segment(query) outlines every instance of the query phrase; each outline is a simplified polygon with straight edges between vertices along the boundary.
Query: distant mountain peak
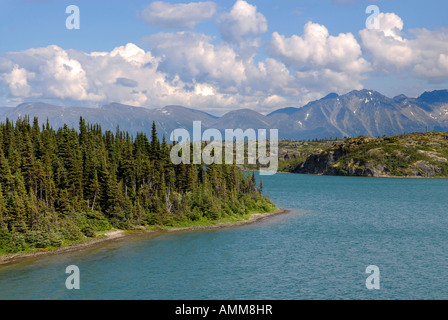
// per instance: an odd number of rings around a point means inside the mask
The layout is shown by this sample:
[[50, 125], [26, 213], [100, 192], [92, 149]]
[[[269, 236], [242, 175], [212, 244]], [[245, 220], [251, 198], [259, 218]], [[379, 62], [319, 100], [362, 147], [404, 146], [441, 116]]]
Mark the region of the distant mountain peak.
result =
[[339, 96], [338, 94], [333, 92], [334, 93], [330, 93], [326, 95], [326, 96], [321, 99], [321, 100], [330, 99], [338, 98]]
[[183, 114], [187, 114], [185, 113], [192, 114], [201, 115], [201, 119], [203, 117], [215, 119], [219, 118], [202, 110], [198, 110], [179, 105], [168, 105], [164, 107], [160, 109], [159, 109], [163, 114], [167, 115], [176, 114], [181, 116]]
[[113, 103], [104, 104], [106, 105], [101, 106], [101, 109], [138, 109], [143, 107], [139, 107], [128, 105], [115, 102], [111, 102]]
[[62, 106], [58, 106], [41, 102], [24, 102], [26, 103], [22, 103], [16, 106], [16, 108], [25, 108], [32, 107], [36, 108], [49, 107], [56, 107], [63, 108]]
[[353, 90], [346, 94], [345, 95], [345, 96], [349, 95], [348, 96], [354, 95], [359, 96], [380, 96], [384, 97], [385, 96], [375, 90], [367, 89], [363, 89], [359, 90]]
[[177, 110], [175, 109], [182, 110], [192, 110], [188, 108], [180, 105], [167, 105], [160, 109], [166, 109]]
[[238, 112], [247, 113], [258, 113], [258, 112], [249, 108], [242, 108], [240, 109], [232, 110], [227, 113], [228, 114], [237, 112], [240, 113]]
[[293, 107], [287, 107], [279, 109], [278, 109], [266, 115], [269, 117], [276, 114], [284, 114], [289, 115], [294, 113], [298, 111], [301, 108]]
[[392, 99], [398, 101], [402, 101], [406, 99], [408, 99], [408, 97], [406, 95], [402, 94], [396, 96]]
[[448, 103], [448, 90], [444, 89], [440, 90], [426, 91], [417, 98], [419, 100], [428, 103]]

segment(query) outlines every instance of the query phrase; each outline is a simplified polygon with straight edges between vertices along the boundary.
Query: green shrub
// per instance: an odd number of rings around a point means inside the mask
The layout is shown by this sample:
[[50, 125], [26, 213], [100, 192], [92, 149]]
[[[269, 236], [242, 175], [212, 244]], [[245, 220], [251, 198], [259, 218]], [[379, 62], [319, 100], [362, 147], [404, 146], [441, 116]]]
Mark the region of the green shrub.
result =
[[48, 233], [43, 231], [28, 231], [25, 235], [25, 240], [29, 247], [34, 248], [44, 248], [48, 247], [51, 243], [49, 239]]

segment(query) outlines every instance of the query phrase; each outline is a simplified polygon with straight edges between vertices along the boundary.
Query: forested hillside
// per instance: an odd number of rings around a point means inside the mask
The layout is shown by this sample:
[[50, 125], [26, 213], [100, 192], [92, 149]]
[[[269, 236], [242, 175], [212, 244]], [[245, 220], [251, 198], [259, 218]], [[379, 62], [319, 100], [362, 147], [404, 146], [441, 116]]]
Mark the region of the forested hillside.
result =
[[55, 131], [48, 122], [41, 127], [36, 117], [32, 123], [26, 117], [15, 122], [8, 121], [0, 124], [0, 253], [28, 251], [37, 248], [47, 248], [56, 247], [96, 236], [100, 232], [113, 228], [130, 229], [140, 226], [168, 226], [173, 224], [200, 220], [213, 221], [226, 217], [238, 216], [253, 212], [265, 212], [275, 209], [275, 205], [266, 197], [261, 194], [261, 188], [257, 185], [254, 174], [246, 174], [233, 165], [201, 165], [185, 164], [173, 165], [170, 160], [171, 143], [158, 139], [155, 123], [153, 125], [151, 138], [142, 133], [134, 136], [120, 130], [103, 132], [99, 124], [87, 124], [81, 117], [78, 131], [65, 125]]

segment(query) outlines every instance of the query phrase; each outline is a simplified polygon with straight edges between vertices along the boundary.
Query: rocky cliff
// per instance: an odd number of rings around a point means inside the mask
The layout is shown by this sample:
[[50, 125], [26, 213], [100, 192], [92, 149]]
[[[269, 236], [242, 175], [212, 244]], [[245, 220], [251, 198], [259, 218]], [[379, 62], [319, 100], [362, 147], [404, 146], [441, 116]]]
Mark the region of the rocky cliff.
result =
[[292, 171], [296, 173], [313, 174], [357, 176], [382, 177], [395, 176], [418, 177], [448, 177], [448, 132], [431, 132], [429, 133], [416, 133], [379, 138], [367, 137], [360, 137], [348, 139], [344, 142], [334, 144], [330, 147], [318, 153], [310, 155]]

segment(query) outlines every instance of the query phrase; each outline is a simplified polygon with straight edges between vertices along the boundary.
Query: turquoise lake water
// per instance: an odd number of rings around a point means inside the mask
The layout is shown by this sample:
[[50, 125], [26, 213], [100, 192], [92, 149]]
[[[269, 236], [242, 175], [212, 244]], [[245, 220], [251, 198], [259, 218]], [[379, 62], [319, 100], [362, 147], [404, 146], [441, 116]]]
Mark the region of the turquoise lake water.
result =
[[[273, 217], [255, 224], [218, 230], [139, 235], [80, 251], [39, 258], [0, 266], [0, 299], [243, 299], [448, 299], [448, 179], [396, 179], [316, 176], [279, 173], [273, 176], [263, 176], [264, 191], [279, 207], [291, 209], [290, 213]], [[65, 286], [66, 275], [65, 270], [68, 265], [77, 265], [80, 271], [80, 290], [68, 290]], [[377, 265], [380, 271], [380, 290], [366, 289], [366, 268], [370, 265]]]

